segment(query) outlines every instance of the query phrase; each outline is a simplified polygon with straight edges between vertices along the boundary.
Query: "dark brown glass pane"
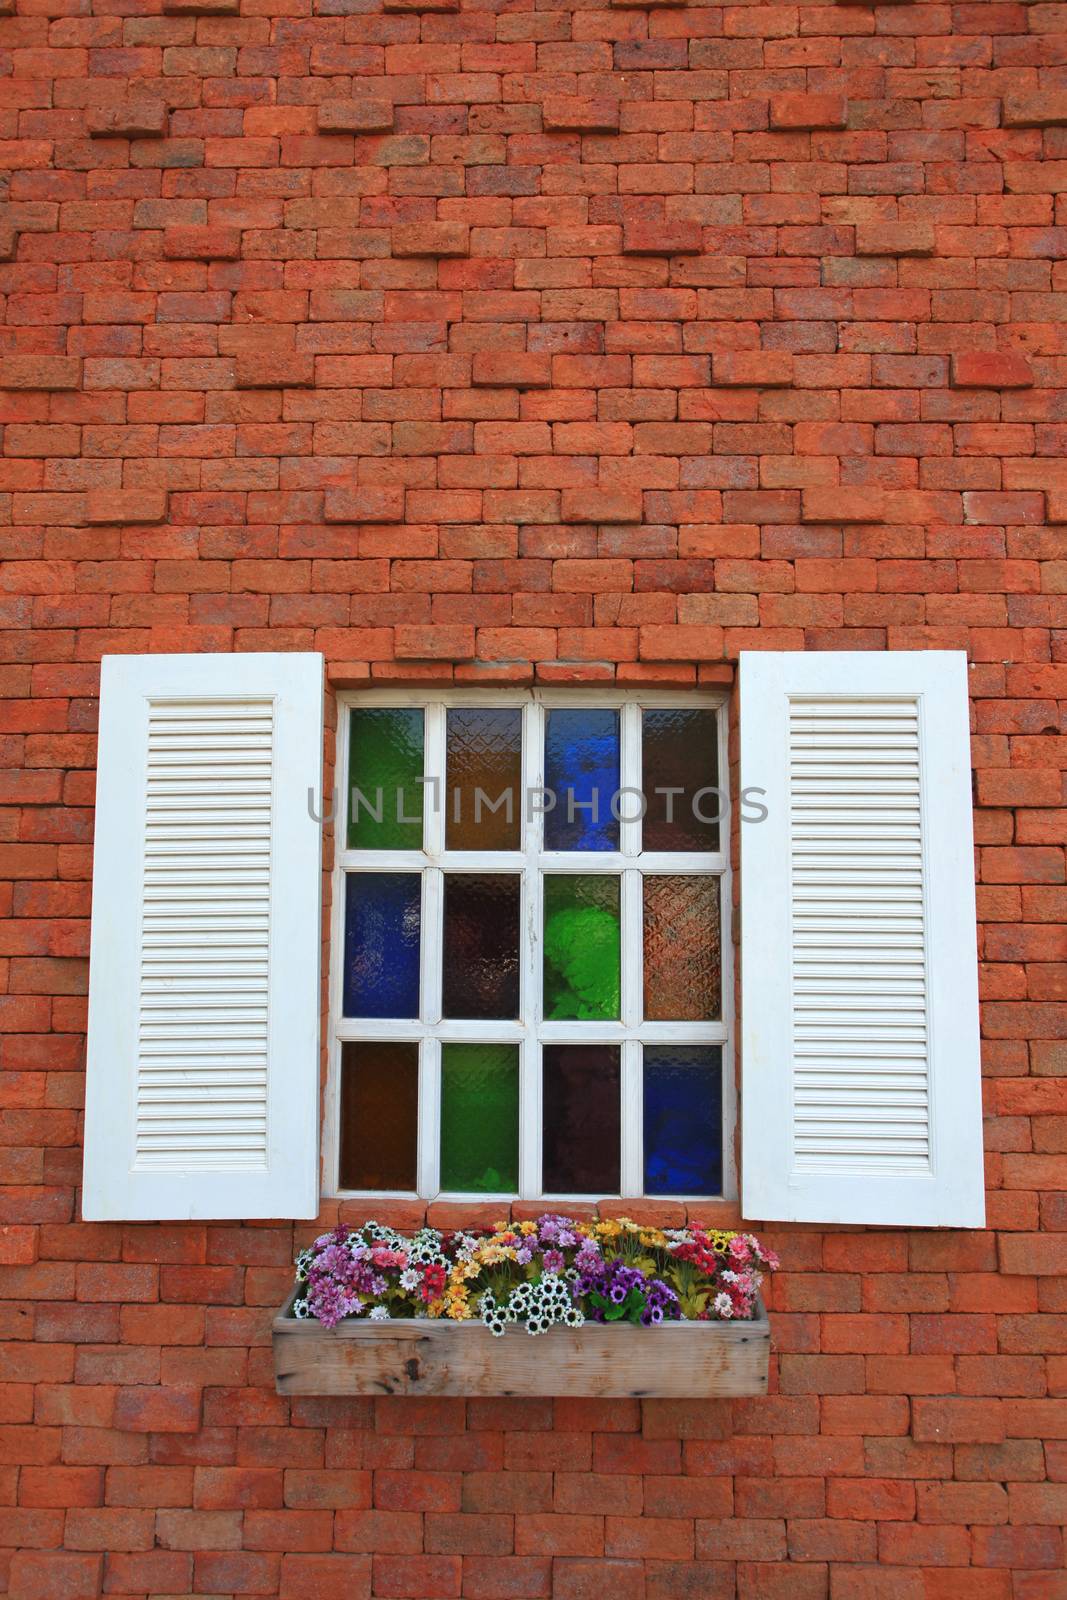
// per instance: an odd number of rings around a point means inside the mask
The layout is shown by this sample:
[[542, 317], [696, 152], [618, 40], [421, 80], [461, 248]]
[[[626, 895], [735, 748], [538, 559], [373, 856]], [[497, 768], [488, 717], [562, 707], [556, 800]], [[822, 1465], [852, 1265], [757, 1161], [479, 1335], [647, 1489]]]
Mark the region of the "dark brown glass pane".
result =
[[516, 1019], [519, 1012], [519, 932], [520, 878], [518, 874], [445, 874], [444, 886], [443, 1016], [461, 1019]]
[[644, 1017], [651, 1021], [700, 1021], [717, 1019], [721, 1013], [719, 880], [708, 875], [646, 875], [644, 881], [643, 949], [644, 953]]
[[717, 716], [711, 709], [645, 710], [642, 715], [643, 787], [647, 808], [642, 829], [644, 851], [718, 851], [720, 831], [717, 817], [724, 804], [714, 792], [718, 783]]
[[547, 1045], [543, 1049], [543, 1189], [547, 1194], [617, 1195], [620, 1185], [620, 1051], [616, 1045]]
[[417, 1187], [418, 1045], [413, 1042], [360, 1042], [342, 1044], [340, 1171], [342, 1189], [415, 1191]]
[[522, 808], [521, 775], [521, 740], [522, 714], [519, 708], [478, 708], [458, 707], [447, 711], [446, 804], [446, 848], [453, 850], [519, 850]]

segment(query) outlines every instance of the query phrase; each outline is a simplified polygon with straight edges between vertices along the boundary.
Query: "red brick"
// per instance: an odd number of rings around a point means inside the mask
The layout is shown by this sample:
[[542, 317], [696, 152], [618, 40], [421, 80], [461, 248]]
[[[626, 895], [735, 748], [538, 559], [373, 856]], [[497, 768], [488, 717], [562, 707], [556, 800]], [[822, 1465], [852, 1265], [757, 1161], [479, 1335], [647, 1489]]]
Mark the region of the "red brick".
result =
[[935, 238], [933, 224], [920, 222], [904, 223], [860, 222], [856, 228], [856, 252], [858, 256], [928, 256], [933, 254], [935, 249]]
[[656, 222], [635, 222], [625, 224], [623, 232], [623, 253], [630, 255], [666, 255], [699, 254], [702, 248], [703, 238], [701, 226], [695, 222], [676, 222], [661, 220]]
[[590, 99], [583, 96], [559, 96], [545, 96], [541, 107], [543, 127], [547, 130], [568, 130], [613, 132], [618, 130], [620, 118], [619, 100], [609, 98], [598, 98]]
[[98, 1554], [81, 1554], [58, 1551], [15, 1550], [11, 1559], [9, 1591], [13, 1600], [95, 1600], [99, 1594], [103, 1557]]
[[268, 351], [238, 355], [235, 364], [235, 380], [238, 388], [259, 389], [305, 387], [313, 386], [315, 381], [314, 358], [310, 355], [290, 353], [277, 354]]
[[515, 352], [482, 350], [475, 353], [472, 371], [472, 381], [475, 386], [498, 386], [522, 388], [535, 388], [548, 387], [551, 383], [551, 358], [546, 354], [531, 352]]
[[996, 1443], [1004, 1439], [1006, 1421], [1002, 1404], [999, 1400], [951, 1398], [924, 1398], [916, 1395], [912, 1403], [912, 1432], [915, 1439], [962, 1444], [989, 1442]]
[[366, 1556], [335, 1554], [285, 1554], [282, 1559], [279, 1591], [280, 1600], [302, 1600], [311, 1591], [319, 1600], [366, 1600], [371, 1594], [371, 1558]]
[[164, 228], [163, 250], [164, 258], [178, 260], [235, 260], [239, 259], [241, 246], [241, 234], [239, 228], [226, 226], [184, 225]]
[[841, 129], [847, 125], [847, 101], [843, 96], [831, 94], [788, 94], [771, 95], [769, 111], [770, 127], [777, 130], [798, 130]]
[[562, 495], [562, 520], [566, 523], [639, 523], [642, 519], [642, 496], [640, 491], [623, 489], [564, 489]]
[[163, 99], [131, 98], [113, 104], [93, 105], [86, 108], [86, 126], [90, 136], [108, 138], [121, 137], [147, 139], [163, 137], [167, 133], [168, 119], [168, 107]]
[[766, 350], [738, 350], [716, 353], [712, 359], [713, 381], [716, 386], [741, 387], [788, 387], [794, 380], [794, 358], [788, 351]]
[[41, 355], [29, 356], [8, 355], [0, 357], [0, 389], [51, 391], [77, 390], [81, 383], [82, 362], [78, 357], [55, 355]]
[[801, 490], [802, 518], [805, 523], [879, 523], [886, 520], [885, 497], [879, 489], [812, 487]]
[[392, 229], [392, 253], [398, 257], [462, 257], [467, 255], [469, 250], [469, 230], [466, 224], [456, 222], [404, 223]]
[[[454, 1556], [409, 1556], [376, 1555], [373, 1560], [372, 1593], [388, 1600], [449, 1600], [461, 1592], [461, 1558]], [[386, 0], [386, 6], [397, 5], [397, 0]]]
[[1024, 388], [1034, 385], [1033, 371], [1028, 361], [1014, 352], [965, 351], [952, 354], [951, 381], [954, 388]]
[[394, 106], [391, 100], [361, 97], [357, 99], [331, 99], [320, 102], [316, 109], [318, 129], [320, 133], [339, 132], [368, 133], [392, 130], [394, 123]]
[[404, 513], [404, 490], [400, 487], [385, 486], [357, 489], [328, 488], [325, 497], [324, 520], [328, 523], [397, 523], [402, 521]]
[[1067, 96], [1063, 93], [1048, 92], [1040, 94], [1006, 94], [1003, 99], [1001, 121], [1005, 128], [1045, 127], [1067, 125]]
[[167, 495], [165, 491], [153, 489], [90, 489], [86, 496], [85, 522], [90, 525], [159, 524], [167, 519]]
[[7, 1266], [21, 1266], [34, 1264], [38, 1257], [39, 1230], [35, 1227], [26, 1225], [3, 1224], [0, 1228], [0, 1264]]

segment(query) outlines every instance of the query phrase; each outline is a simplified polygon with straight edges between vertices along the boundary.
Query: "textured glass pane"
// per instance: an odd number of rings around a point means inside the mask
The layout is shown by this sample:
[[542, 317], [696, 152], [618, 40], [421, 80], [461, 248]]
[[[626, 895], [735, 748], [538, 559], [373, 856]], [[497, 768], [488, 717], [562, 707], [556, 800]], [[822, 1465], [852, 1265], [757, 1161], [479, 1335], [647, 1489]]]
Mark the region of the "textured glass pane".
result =
[[644, 880], [644, 1016], [649, 1021], [696, 1021], [716, 1019], [721, 1015], [720, 929], [719, 924], [719, 879], [704, 875], [645, 875]]
[[616, 1045], [545, 1045], [543, 1051], [543, 1190], [550, 1194], [616, 1194], [620, 1187], [620, 1052]]
[[722, 1191], [722, 1118], [721, 1047], [646, 1045], [644, 1049], [644, 1137], [646, 1193], [657, 1195], [715, 1195]]
[[554, 709], [547, 713], [545, 744], [545, 788], [556, 795], [555, 808], [545, 813], [545, 849], [615, 851], [619, 848], [619, 825], [611, 810], [620, 783], [619, 713], [604, 709]]
[[512, 1193], [518, 1188], [519, 1092], [519, 1050], [515, 1045], [450, 1043], [442, 1047], [441, 1106], [441, 1186], [445, 1191]]
[[423, 786], [417, 781], [423, 775], [423, 713], [422, 709], [357, 707], [351, 711], [350, 730], [348, 847], [356, 849], [422, 849], [423, 838]]
[[517, 1019], [519, 1010], [519, 925], [520, 879], [519, 874], [445, 874], [444, 892], [443, 1016], [466, 1019]]
[[347, 1042], [342, 1045], [340, 1180], [342, 1188], [377, 1190], [415, 1190], [417, 1186], [418, 1044], [403, 1042]]
[[544, 883], [544, 1015], [547, 1020], [618, 1019], [620, 1007], [620, 882], [617, 876], [545, 874]]
[[521, 748], [522, 712], [517, 708], [451, 708], [447, 713], [447, 769], [446, 847], [457, 850], [519, 850], [522, 811]]
[[701, 790], [714, 790], [718, 783], [717, 716], [713, 710], [645, 710], [643, 714], [643, 790], [648, 804], [643, 826], [643, 850], [648, 851], [713, 851], [719, 849], [718, 798], [714, 792], [701, 794]]
[[419, 1015], [420, 904], [421, 881], [418, 873], [359, 873], [346, 876], [345, 951], [343, 1013], [351, 1017], [414, 1019]]

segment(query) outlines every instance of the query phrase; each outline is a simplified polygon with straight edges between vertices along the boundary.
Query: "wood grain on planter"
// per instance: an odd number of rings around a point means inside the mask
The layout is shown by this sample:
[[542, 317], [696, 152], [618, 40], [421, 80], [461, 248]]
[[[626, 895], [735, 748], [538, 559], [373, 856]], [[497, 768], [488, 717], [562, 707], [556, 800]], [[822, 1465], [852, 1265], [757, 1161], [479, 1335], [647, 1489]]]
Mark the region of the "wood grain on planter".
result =
[[327, 1394], [620, 1396], [690, 1398], [752, 1396], [766, 1393], [770, 1342], [769, 1324], [761, 1303], [759, 1317], [750, 1321], [669, 1322], [652, 1329], [588, 1322], [578, 1330], [555, 1328], [535, 1339], [517, 1324], [496, 1338], [479, 1322], [398, 1319], [382, 1322], [348, 1319], [329, 1331], [316, 1322], [291, 1316], [292, 1298], [273, 1321], [273, 1345], [277, 1392], [287, 1395]]

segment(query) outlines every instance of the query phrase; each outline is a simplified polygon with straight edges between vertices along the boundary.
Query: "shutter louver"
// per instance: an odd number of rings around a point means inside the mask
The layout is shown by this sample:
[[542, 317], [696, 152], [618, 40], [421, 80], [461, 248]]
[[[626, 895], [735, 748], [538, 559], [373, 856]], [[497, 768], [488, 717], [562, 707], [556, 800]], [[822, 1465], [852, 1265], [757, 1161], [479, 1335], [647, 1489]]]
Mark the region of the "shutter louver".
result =
[[209, 1166], [223, 1162], [263, 1168], [266, 1163], [268, 1014], [273, 706], [271, 700], [149, 701], [146, 824], [137, 1092], [136, 1165]]
[[851, 1170], [857, 1158], [881, 1171], [929, 1170], [929, 1114], [918, 713], [916, 701], [830, 701], [798, 696], [789, 707], [790, 869], [793, 901], [792, 978], [795, 1059], [794, 1144], [797, 1166], [815, 1171]]
[[321, 863], [320, 830], [307, 805], [307, 792], [321, 790], [322, 657], [280, 654], [201, 657], [110, 657], [103, 662], [92, 934], [83, 1213], [89, 1219], [240, 1218], [312, 1216], [318, 1208], [318, 1045]]
[[933, 652], [888, 654], [745, 654], [741, 674], [742, 789], [761, 788], [766, 821], [742, 823], [742, 939], [744, 1207], [753, 1219], [981, 1225], [983, 1205], [975, 933], [966, 672], [963, 656]]

